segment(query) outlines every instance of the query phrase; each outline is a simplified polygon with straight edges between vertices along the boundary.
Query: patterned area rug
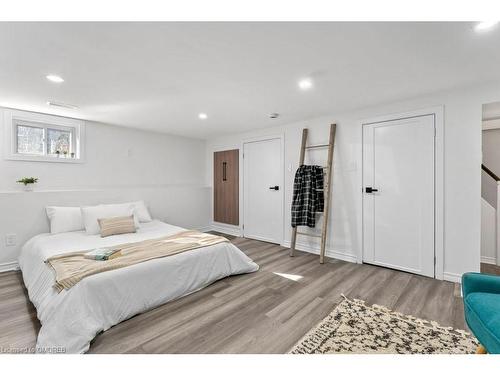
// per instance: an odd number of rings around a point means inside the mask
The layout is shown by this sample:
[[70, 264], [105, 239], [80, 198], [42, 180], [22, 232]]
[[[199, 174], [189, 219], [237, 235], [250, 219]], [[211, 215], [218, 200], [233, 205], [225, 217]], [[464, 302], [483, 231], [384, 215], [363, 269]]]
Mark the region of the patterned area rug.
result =
[[344, 300], [317, 326], [308, 333], [290, 350], [291, 354], [349, 353], [369, 353], [418, 354], [463, 354], [474, 353], [478, 343], [476, 339], [467, 332], [438, 326], [436, 322], [430, 322], [410, 316], [397, 313], [378, 305], [368, 306], [361, 300], [350, 300], [343, 296]]

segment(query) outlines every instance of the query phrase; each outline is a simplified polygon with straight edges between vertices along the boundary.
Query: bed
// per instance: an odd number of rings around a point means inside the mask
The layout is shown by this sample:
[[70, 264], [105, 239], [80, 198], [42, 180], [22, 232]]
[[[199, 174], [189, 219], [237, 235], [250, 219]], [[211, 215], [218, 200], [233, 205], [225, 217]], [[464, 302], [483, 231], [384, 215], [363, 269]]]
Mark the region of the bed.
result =
[[99, 333], [135, 315], [199, 290], [220, 279], [231, 275], [258, 271], [258, 265], [231, 243], [225, 242], [192, 250], [176, 255], [155, 259], [87, 277], [68, 290], [63, 290], [59, 293], [54, 289], [55, 277], [53, 270], [45, 261], [53, 256], [71, 252], [146, 240], [175, 234], [185, 230], [182, 228], [155, 220], [141, 225], [137, 232], [102, 238], [98, 235], [89, 235], [84, 231], [77, 231], [54, 234], [41, 234], [34, 237], [25, 244], [21, 251], [19, 262], [23, 277], [30, 299], [36, 308], [38, 318], [42, 324], [37, 340], [37, 352], [50, 352], [83, 353], [87, 351], [93, 338]]

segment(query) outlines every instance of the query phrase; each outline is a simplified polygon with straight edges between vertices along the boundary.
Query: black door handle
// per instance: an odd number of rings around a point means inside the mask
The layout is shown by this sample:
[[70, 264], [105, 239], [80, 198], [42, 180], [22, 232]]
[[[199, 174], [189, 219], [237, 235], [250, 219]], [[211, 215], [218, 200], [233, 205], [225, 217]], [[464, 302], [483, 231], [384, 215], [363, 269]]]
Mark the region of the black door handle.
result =
[[365, 190], [366, 193], [378, 192], [378, 189], [377, 189], [370, 187], [366, 187]]
[[275, 191], [279, 190], [279, 186], [273, 186], [268, 188], [271, 190], [277, 190]]

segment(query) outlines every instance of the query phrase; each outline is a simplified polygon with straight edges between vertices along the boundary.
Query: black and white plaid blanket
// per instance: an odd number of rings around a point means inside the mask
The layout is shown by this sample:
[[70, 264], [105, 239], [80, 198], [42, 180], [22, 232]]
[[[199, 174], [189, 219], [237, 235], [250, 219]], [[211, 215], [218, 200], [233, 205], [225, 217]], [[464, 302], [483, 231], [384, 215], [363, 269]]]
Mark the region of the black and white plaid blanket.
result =
[[324, 180], [323, 167], [314, 165], [303, 165], [298, 168], [295, 175], [293, 195], [291, 211], [291, 223], [292, 227], [303, 225], [310, 227], [315, 227], [315, 212], [323, 212], [324, 208], [324, 194], [323, 190]]

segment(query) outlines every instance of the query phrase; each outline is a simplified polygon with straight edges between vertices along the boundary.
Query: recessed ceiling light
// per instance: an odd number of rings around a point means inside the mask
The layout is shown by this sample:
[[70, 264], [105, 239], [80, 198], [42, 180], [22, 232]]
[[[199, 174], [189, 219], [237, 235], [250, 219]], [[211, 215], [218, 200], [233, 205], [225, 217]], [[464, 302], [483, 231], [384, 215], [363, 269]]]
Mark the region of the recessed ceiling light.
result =
[[312, 88], [313, 87], [313, 83], [312, 79], [308, 78], [303, 78], [305, 79], [301, 79], [298, 83], [298, 87], [302, 90], [308, 90]]
[[61, 77], [57, 75], [54, 75], [50, 74], [52, 75], [47, 75], [46, 77], [49, 81], [57, 83], [61, 83], [64, 82], [64, 79]]
[[498, 24], [498, 21], [482, 21], [484, 22], [480, 22], [475, 26], [475, 30], [478, 31], [484, 31], [492, 28]]
[[208, 118], [207, 114], [205, 113], [199, 113], [198, 118], [202, 120], [204, 120]]

